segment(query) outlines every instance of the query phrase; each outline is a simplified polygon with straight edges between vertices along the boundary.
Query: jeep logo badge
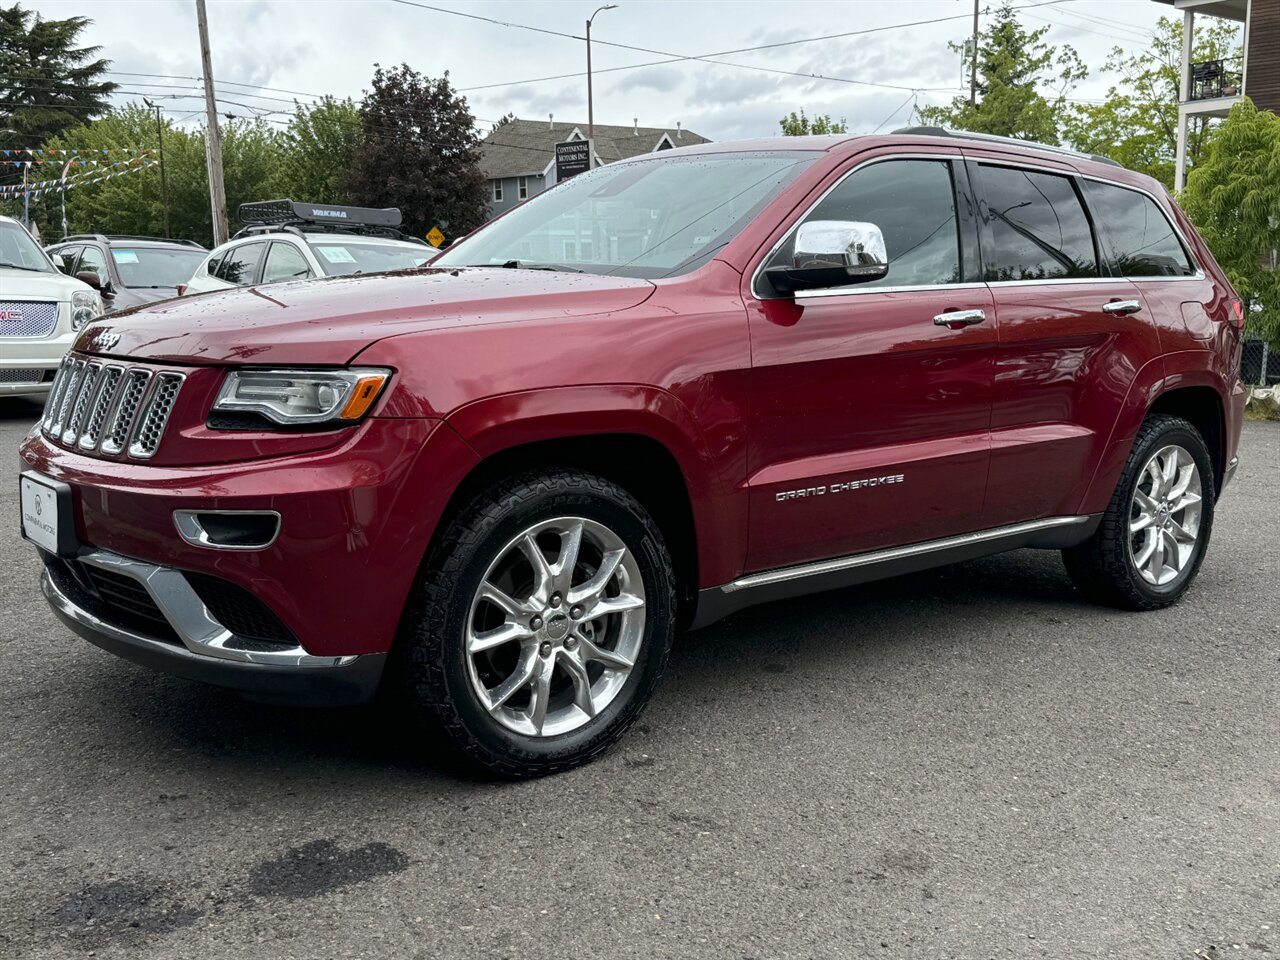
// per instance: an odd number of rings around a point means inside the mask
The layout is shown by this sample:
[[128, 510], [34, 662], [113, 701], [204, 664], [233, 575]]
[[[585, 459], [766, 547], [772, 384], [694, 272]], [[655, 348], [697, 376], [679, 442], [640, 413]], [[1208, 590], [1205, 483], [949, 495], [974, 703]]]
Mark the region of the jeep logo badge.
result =
[[99, 351], [105, 351], [109, 350], [119, 342], [120, 338], [119, 334], [107, 332], [103, 332], [94, 336], [89, 343], [90, 348]]

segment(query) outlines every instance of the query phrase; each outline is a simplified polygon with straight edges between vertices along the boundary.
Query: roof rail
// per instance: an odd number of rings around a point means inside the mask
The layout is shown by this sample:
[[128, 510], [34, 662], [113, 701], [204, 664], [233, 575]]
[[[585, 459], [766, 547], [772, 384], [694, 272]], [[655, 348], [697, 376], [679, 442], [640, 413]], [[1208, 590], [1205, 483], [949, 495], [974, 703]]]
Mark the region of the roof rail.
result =
[[1032, 148], [1091, 160], [1119, 167], [1123, 166], [1109, 157], [1087, 153], [1059, 146], [1042, 144], [1035, 141], [1025, 140], [1009, 137], [966, 131], [959, 131], [933, 126], [910, 126], [897, 129], [891, 132], [896, 135], [911, 135], [955, 138]]
[[207, 249], [194, 240], [177, 238], [168, 238], [138, 235], [125, 235], [115, 234], [107, 235], [95, 233], [71, 235], [56, 239], [52, 243], [64, 243], [74, 241], [84, 241], [89, 240], [109, 244], [114, 241], [129, 241], [134, 242], [141, 241], [163, 243], [170, 243], [194, 247], [202, 250]]
[[112, 234], [104, 236], [107, 241], [141, 241], [161, 243], [171, 243], [203, 249], [207, 249], [194, 240], [183, 238], [170, 238], [139, 235], [123, 235]]

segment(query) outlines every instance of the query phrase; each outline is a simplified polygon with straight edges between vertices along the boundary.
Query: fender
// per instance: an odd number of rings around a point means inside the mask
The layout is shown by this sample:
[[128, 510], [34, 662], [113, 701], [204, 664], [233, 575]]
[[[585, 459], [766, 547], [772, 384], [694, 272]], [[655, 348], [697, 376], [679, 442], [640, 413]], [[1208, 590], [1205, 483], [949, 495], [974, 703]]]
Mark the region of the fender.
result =
[[[1109, 503], [1142, 422], [1160, 397], [1174, 390], [1199, 386], [1209, 387], [1218, 394], [1225, 414], [1230, 419], [1231, 406], [1226, 399], [1230, 394], [1229, 386], [1221, 372], [1213, 367], [1214, 353], [1207, 351], [1198, 350], [1173, 353], [1152, 359], [1138, 371], [1117, 416], [1107, 447], [1095, 471], [1078, 513], [1091, 514], [1103, 512]], [[1227, 422], [1223, 424], [1227, 451], [1233, 450], [1241, 426]], [[1222, 464], [1215, 464], [1215, 470], [1221, 470]]]
[[569, 437], [608, 434], [636, 434], [660, 443], [674, 458], [686, 483], [693, 514], [699, 561], [699, 588], [726, 582], [741, 574], [746, 553], [747, 499], [745, 493], [724, 480], [705, 437], [686, 406], [666, 390], [643, 384], [603, 384], [539, 389], [509, 393], [477, 400], [458, 408], [445, 421], [483, 459], [518, 446]]

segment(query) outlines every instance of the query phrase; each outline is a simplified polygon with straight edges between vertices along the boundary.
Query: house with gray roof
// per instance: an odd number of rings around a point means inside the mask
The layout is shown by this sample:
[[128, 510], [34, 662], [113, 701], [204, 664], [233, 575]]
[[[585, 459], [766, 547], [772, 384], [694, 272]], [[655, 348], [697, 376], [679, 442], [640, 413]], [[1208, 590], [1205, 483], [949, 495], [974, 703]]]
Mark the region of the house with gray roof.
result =
[[[488, 195], [490, 218], [556, 184], [554, 149], [556, 143], [587, 139], [587, 123], [556, 122], [553, 117], [545, 121], [513, 119], [499, 126], [482, 141], [480, 167], [488, 181]], [[602, 165], [650, 152], [709, 142], [706, 138], [681, 128], [679, 124], [672, 128], [609, 125], [597, 123], [594, 128], [595, 164]]]

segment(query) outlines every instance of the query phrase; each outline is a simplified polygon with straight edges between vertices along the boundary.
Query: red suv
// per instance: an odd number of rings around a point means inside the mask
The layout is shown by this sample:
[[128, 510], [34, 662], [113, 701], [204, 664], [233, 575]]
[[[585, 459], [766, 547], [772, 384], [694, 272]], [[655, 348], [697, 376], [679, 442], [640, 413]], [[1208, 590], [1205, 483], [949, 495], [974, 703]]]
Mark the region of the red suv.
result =
[[923, 128], [885, 136], [782, 139], [702, 145], [596, 168], [536, 197], [459, 242], [424, 269], [245, 288], [159, 304], [88, 326], [62, 368], [42, 419], [22, 446], [22, 528], [44, 559], [43, 592], [66, 625], [92, 642], [132, 660], [269, 699], [350, 704], [390, 690], [475, 761], [509, 776], [549, 773], [592, 759], [620, 737], [655, 688], [676, 629], [701, 626], [744, 606], [1026, 546], [1063, 550], [1067, 572], [1087, 598], [1131, 609], [1164, 608], [1185, 594], [1207, 550], [1215, 502], [1234, 471], [1244, 398], [1238, 375], [1242, 305], [1192, 226], [1155, 181], [1099, 159], [1039, 146]]

